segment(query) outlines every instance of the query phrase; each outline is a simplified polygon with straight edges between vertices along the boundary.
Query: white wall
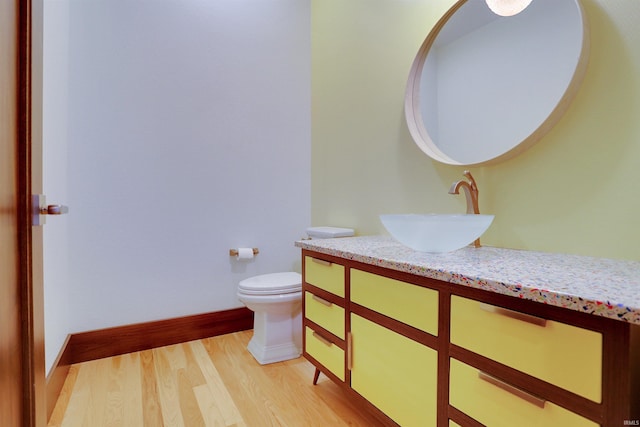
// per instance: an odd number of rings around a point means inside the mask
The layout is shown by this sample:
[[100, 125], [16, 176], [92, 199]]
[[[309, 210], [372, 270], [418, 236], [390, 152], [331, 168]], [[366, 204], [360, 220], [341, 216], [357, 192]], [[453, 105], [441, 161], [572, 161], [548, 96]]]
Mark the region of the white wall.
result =
[[[238, 280], [257, 274], [299, 269], [299, 252], [293, 245], [310, 222], [310, 2], [297, 0], [134, 0], [94, 0], [89, 2], [71, 1], [69, 11], [68, 201], [72, 209], [68, 218], [69, 307], [56, 307], [69, 313], [69, 333], [239, 307], [235, 293]], [[240, 263], [230, 258], [227, 250], [241, 246], [259, 246], [260, 253], [253, 261]]]

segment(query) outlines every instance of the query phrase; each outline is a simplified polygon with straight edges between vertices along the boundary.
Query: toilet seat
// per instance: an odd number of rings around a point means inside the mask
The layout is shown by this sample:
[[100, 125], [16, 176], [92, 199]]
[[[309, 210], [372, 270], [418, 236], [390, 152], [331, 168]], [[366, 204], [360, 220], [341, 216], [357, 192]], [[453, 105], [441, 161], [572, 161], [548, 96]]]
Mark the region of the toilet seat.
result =
[[296, 272], [285, 272], [283, 273], [276, 273], [260, 275], [248, 278], [239, 282], [238, 287], [238, 292], [247, 295], [273, 295], [293, 293], [301, 291], [302, 276]]

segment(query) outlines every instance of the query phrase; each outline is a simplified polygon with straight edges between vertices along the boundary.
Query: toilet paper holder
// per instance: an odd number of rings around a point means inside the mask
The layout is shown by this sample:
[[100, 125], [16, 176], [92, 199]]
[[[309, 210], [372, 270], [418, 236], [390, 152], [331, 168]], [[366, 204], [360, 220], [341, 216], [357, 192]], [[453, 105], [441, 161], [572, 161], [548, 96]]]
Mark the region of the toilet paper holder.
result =
[[[238, 253], [238, 249], [230, 249], [229, 251], [229, 255], [232, 256], [238, 256], [239, 252]], [[257, 248], [252, 248], [253, 254], [256, 255], [259, 253], [259, 249]]]

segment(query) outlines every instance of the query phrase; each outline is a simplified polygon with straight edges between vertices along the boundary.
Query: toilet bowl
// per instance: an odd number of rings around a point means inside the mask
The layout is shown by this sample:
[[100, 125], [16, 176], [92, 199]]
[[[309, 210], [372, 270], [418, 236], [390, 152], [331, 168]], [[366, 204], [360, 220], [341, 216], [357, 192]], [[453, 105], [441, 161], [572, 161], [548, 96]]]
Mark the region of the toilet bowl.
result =
[[249, 351], [260, 364], [267, 364], [296, 358], [300, 356], [302, 347], [302, 324], [301, 311], [302, 295], [301, 288], [302, 278], [300, 274], [295, 272], [284, 272], [254, 276], [239, 282], [237, 293], [238, 299], [254, 312], [254, 326], [253, 335], [247, 347]]

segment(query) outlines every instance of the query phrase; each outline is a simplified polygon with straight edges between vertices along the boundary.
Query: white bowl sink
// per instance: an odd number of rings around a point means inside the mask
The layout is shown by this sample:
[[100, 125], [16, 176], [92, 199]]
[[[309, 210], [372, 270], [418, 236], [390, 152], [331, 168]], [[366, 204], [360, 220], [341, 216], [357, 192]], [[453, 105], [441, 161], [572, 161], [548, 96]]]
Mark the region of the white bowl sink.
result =
[[381, 221], [388, 232], [397, 240], [404, 245], [418, 251], [439, 253], [457, 250], [472, 243], [486, 231], [494, 219], [494, 215], [470, 214], [390, 214], [380, 216]]

